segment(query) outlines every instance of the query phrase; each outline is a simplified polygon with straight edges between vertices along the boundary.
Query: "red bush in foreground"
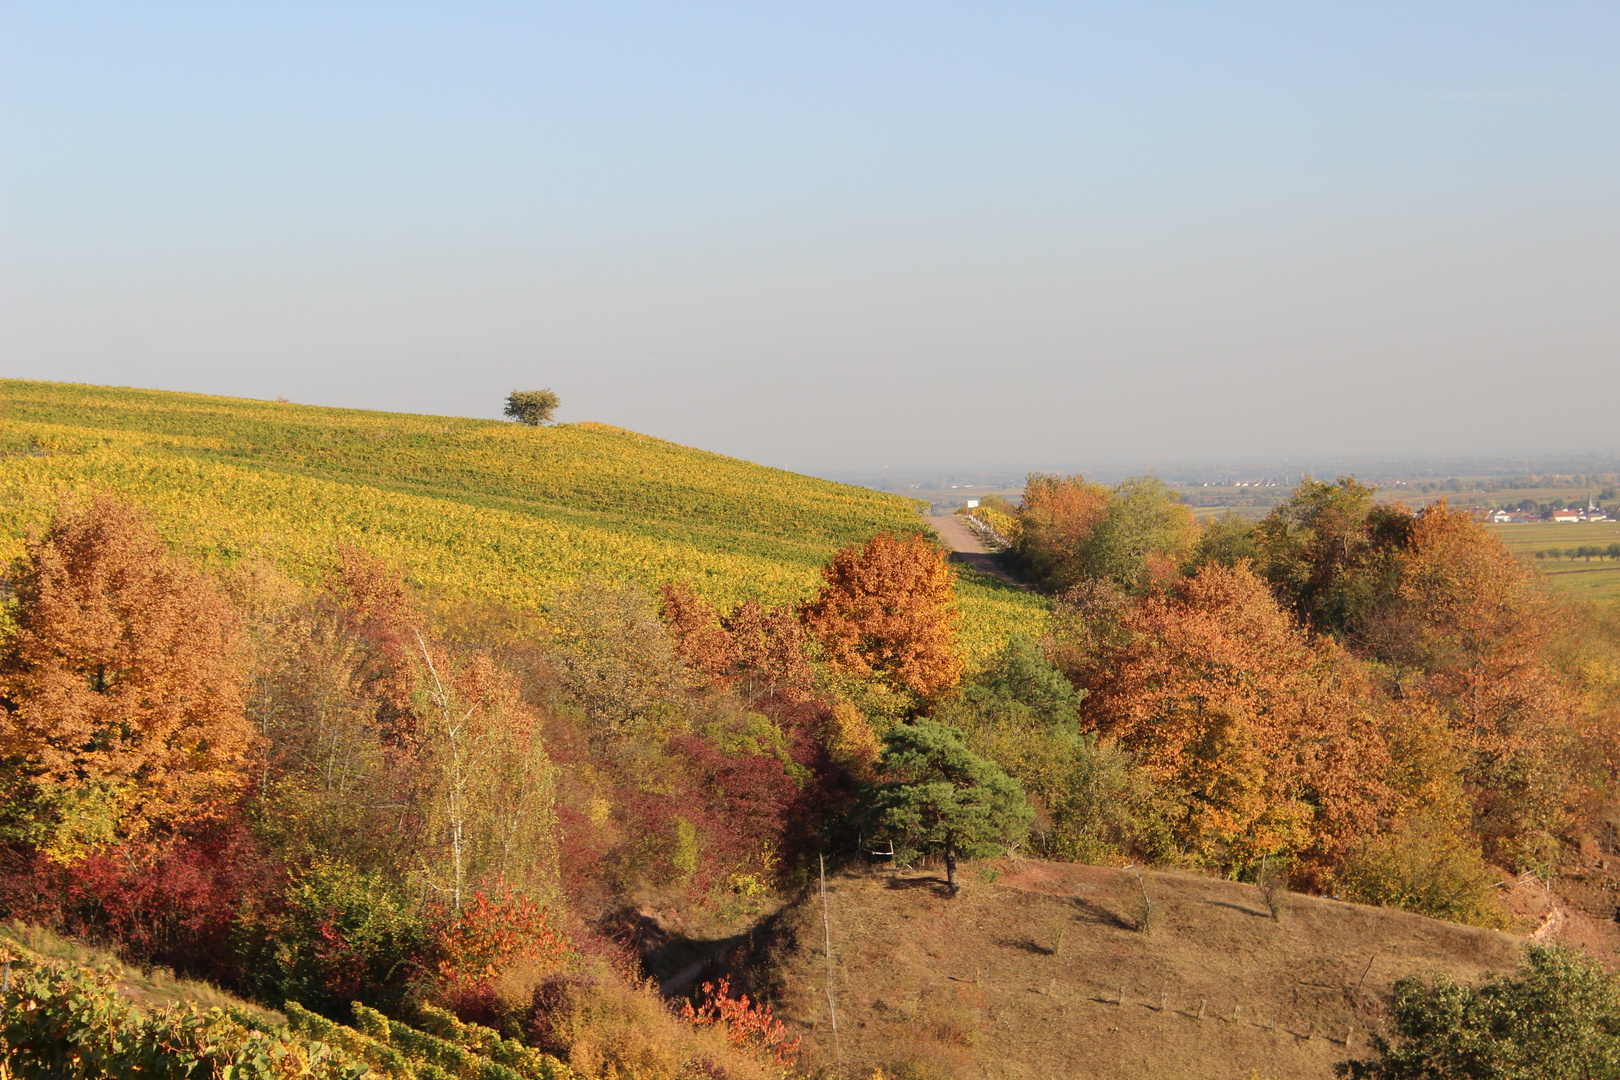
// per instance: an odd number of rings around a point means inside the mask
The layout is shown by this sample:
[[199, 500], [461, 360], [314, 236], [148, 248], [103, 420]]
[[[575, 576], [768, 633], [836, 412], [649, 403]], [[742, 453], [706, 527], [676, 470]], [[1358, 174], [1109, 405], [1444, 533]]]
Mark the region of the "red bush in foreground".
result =
[[681, 1017], [696, 1025], [719, 1024], [734, 1046], [769, 1056], [779, 1065], [791, 1067], [796, 1059], [803, 1036], [796, 1036], [789, 1042], [784, 1024], [773, 1017], [769, 1003], [751, 1002], [747, 994], [733, 1000], [729, 995], [729, 978], [723, 977], [718, 984], [706, 981], [702, 986], [703, 1001], [696, 1007], [689, 1001], [682, 1006]]

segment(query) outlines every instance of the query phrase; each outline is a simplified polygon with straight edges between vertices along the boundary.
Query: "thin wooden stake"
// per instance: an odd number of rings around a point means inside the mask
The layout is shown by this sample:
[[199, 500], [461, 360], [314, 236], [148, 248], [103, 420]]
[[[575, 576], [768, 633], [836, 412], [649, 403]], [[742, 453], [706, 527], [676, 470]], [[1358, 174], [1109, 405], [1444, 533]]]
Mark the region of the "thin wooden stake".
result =
[[1207, 1003], [1207, 999], [1201, 999], [1197, 1016], [1198, 1021], [1204, 1020]]
[[1233, 1014], [1230, 1021], [1234, 1024], [1238, 1023], [1242, 1005], [1238, 1004], [1234, 1006]]
[[825, 858], [823, 854], [820, 858], [820, 886], [824, 917], [824, 948], [827, 960], [827, 972], [826, 991], [835, 1043], [835, 1053], [841, 1067], [841, 1040], [839, 1035], [833, 991], [834, 965], [830, 942], [830, 916], [825, 885]]
[[1124, 1003], [1124, 987], [1120, 986], [1117, 998], [1117, 1004], [1122, 1007]]
[[1167, 1004], [1168, 996], [1166, 992], [1161, 992], [1161, 997], [1159, 1010], [1162, 1014], [1167, 1008]]

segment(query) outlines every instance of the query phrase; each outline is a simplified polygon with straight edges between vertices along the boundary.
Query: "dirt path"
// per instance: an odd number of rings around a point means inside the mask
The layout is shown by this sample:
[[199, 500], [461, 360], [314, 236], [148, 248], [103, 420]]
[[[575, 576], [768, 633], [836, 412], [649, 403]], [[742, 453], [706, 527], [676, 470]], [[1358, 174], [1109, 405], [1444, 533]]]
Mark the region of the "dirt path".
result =
[[992, 576], [1023, 589], [1029, 588], [1003, 571], [978, 536], [956, 516], [924, 516], [923, 520], [937, 532], [943, 542], [951, 549], [953, 560], [964, 564], [979, 572]]

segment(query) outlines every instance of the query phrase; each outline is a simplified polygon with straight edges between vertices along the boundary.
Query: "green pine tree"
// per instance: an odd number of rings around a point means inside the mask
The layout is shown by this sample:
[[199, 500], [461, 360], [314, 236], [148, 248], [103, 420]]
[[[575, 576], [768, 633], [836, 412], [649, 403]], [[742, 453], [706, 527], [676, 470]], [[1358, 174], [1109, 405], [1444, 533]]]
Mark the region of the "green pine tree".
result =
[[969, 752], [960, 731], [934, 720], [920, 720], [893, 728], [884, 736], [879, 768], [880, 780], [866, 789], [859, 814], [866, 829], [890, 835], [911, 851], [928, 842], [943, 845], [949, 890], [958, 892], [957, 859], [989, 856], [1026, 836], [1033, 817], [1020, 783], [994, 762]]

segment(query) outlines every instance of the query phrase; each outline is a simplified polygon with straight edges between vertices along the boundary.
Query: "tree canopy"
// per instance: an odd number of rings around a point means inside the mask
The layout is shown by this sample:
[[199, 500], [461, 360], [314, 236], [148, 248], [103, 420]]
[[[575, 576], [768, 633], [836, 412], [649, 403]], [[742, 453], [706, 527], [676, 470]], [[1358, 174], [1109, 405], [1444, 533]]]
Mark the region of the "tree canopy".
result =
[[235, 790], [255, 737], [244, 715], [242, 652], [237, 620], [208, 578], [174, 555], [138, 509], [108, 496], [97, 496], [86, 505], [63, 504], [50, 528], [33, 540], [13, 569], [17, 597], [16, 628], [0, 654], [0, 756], [20, 766], [22, 786], [49, 804], [54, 834], [43, 845], [65, 859], [116, 836], [140, 836], [155, 827], [203, 814], [213, 802]]
[[1190, 552], [1196, 533], [1192, 516], [1176, 494], [1155, 477], [1134, 477], [1110, 488], [1081, 478], [1031, 473], [1026, 484], [1014, 552], [1035, 579], [1048, 588], [1061, 591], [1091, 579], [1102, 579], [1131, 590], [1173, 576], [1180, 560]]
[[538, 426], [550, 422], [554, 412], [560, 403], [559, 396], [548, 388], [536, 391], [512, 391], [507, 400], [505, 408], [505, 415], [523, 424], [530, 426]]
[[838, 552], [822, 572], [826, 584], [802, 611], [804, 623], [833, 663], [861, 675], [873, 675], [925, 701], [956, 687], [963, 669], [955, 638], [960, 617], [954, 605], [954, 575], [943, 552], [919, 534], [901, 538], [883, 532], [863, 546], [850, 546]]

